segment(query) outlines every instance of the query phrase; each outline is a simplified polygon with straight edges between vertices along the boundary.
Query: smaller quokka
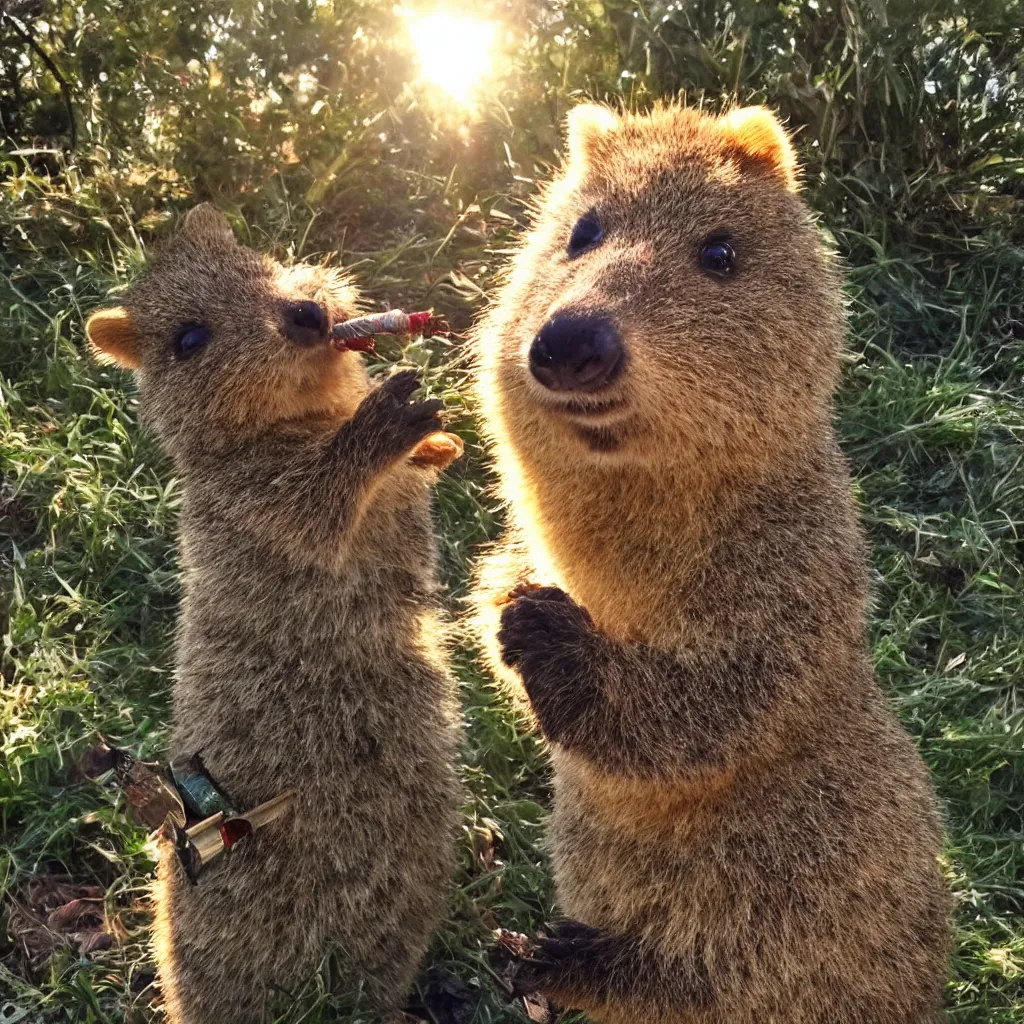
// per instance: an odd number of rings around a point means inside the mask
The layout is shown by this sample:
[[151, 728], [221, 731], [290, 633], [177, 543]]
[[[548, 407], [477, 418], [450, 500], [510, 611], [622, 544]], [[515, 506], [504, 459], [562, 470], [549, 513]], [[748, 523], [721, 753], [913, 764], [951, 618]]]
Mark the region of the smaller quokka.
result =
[[157, 879], [155, 945], [168, 1019], [174, 1024], [256, 1024], [272, 1012], [271, 993], [299, 986], [331, 948], [337, 951], [344, 989], [363, 992], [382, 1013], [401, 1004], [440, 916], [454, 862], [456, 721], [453, 684], [444, 659], [429, 492], [438, 472], [462, 451], [458, 439], [440, 432], [440, 401], [409, 402], [419, 378], [406, 370], [372, 388], [359, 356], [331, 346], [331, 325], [354, 314], [358, 298], [350, 281], [338, 271], [312, 266], [285, 267], [236, 243], [225, 217], [202, 204], [119, 307], [100, 310], [87, 322], [88, 337], [100, 358], [138, 371], [141, 412], [171, 454], [184, 485], [180, 530], [183, 598], [177, 637], [171, 760], [200, 754], [210, 775], [238, 809], [249, 809], [294, 788], [296, 795], [285, 815], [251, 835], [192, 886], [166, 843]]

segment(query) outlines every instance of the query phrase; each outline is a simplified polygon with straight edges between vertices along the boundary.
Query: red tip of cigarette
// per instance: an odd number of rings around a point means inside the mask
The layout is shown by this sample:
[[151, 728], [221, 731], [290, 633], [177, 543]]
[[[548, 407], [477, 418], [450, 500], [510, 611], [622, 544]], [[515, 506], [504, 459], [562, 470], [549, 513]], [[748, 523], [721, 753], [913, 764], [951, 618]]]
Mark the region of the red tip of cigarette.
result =
[[375, 339], [372, 335], [368, 337], [359, 337], [347, 339], [333, 339], [332, 343], [336, 350], [341, 351], [368, 352], [375, 353]]
[[372, 335], [368, 337], [347, 339], [347, 341], [342, 343], [344, 348], [350, 351], [363, 352], [375, 352], [375, 339]]
[[420, 334], [429, 335], [442, 333], [447, 334], [451, 329], [442, 316], [436, 316], [428, 311], [408, 314], [409, 324], [409, 333], [414, 334]]
[[410, 333], [421, 333], [429, 324], [433, 315], [429, 312], [415, 312], [408, 314]]

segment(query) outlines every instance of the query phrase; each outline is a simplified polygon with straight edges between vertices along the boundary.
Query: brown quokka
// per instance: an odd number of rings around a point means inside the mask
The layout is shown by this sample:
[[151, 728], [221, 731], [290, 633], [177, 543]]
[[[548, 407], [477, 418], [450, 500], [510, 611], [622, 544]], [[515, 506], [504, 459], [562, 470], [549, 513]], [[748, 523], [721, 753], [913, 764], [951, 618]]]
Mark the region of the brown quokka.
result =
[[356, 292], [345, 275], [319, 266], [284, 267], [238, 244], [222, 214], [201, 204], [118, 308], [100, 310], [89, 319], [88, 335], [99, 356], [138, 371], [141, 412], [171, 454], [184, 485], [180, 528], [183, 600], [177, 636], [171, 758], [200, 753], [212, 778], [243, 811], [294, 788], [298, 793], [286, 815], [249, 837], [191, 886], [165, 843], [156, 892], [155, 948], [168, 1017], [173, 1024], [259, 1022], [271, 1011], [271, 992], [294, 989], [311, 975], [332, 946], [338, 953], [341, 984], [383, 1009], [400, 1005], [441, 914], [454, 861], [456, 723], [453, 685], [443, 657], [429, 501], [435, 473], [462, 450], [440, 427], [440, 401], [410, 402], [418, 376], [401, 371], [372, 388], [359, 356], [330, 345], [331, 324], [355, 314]]
[[551, 749], [555, 775], [551, 839], [559, 902], [567, 915], [522, 968], [519, 984], [610, 1024], [914, 1024], [938, 1019], [946, 966], [949, 902], [939, 867], [940, 827], [926, 768], [875, 684], [865, 633], [867, 555], [830, 417], [845, 329], [840, 276], [797, 192], [794, 152], [784, 131], [768, 110], [748, 107], [717, 118], [674, 106], [637, 117], [586, 104], [570, 113], [567, 166], [546, 192], [496, 303], [478, 327], [479, 397], [514, 527], [480, 571], [479, 616], [494, 666], [517, 673]]

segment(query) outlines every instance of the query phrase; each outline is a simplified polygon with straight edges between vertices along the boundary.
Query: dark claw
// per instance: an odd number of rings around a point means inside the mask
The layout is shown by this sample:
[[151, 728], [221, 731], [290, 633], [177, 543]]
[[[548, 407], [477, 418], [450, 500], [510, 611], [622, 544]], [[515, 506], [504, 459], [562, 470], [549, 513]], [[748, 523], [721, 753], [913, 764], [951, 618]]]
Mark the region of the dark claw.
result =
[[502, 610], [497, 638], [504, 662], [510, 667], [517, 667], [523, 655], [531, 646], [535, 648], [542, 637], [546, 616], [542, 608], [527, 598], [520, 598]]
[[550, 611], [540, 603], [527, 598], [521, 598], [504, 609], [501, 616], [501, 630], [513, 633], [523, 632], [528, 633], [543, 630], [550, 619]]
[[538, 992], [542, 990], [549, 975], [550, 966], [543, 961], [531, 959], [522, 961], [515, 969], [511, 982], [513, 997], [519, 997]]
[[599, 929], [571, 919], [567, 919], [555, 925], [551, 930], [551, 937], [540, 940], [543, 942], [555, 940], [569, 940], [578, 941], [582, 940], [593, 941], [601, 937], [602, 933]]
[[510, 593], [509, 598], [525, 598], [537, 601], [557, 602], [571, 605], [575, 604], [574, 600], [561, 588], [553, 586], [539, 586], [531, 584], [526, 584], [516, 588]]
[[415, 370], [402, 370], [393, 374], [382, 383], [381, 389], [398, 403], [404, 405], [421, 384], [421, 378], [419, 372]]
[[510, 606], [502, 613], [497, 638], [502, 659], [506, 665], [513, 668], [517, 667], [522, 658], [529, 640], [529, 630], [526, 625], [524, 616], [519, 613], [518, 602]]
[[410, 419], [417, 421], [427, 419], [439, 417], [444, 408], [444, 403], [439, 399], [431, 399], [416, 403], [408, 407], [409, 411]]
[[[592, 945], [602, 937], [600, 930], [573, 920], [568, 920], [558, 924], [551, 930], [551, 934], [538, 940], [539, 952], [549, 961], [563, 961], [577, 954], [588, 945]], [[539, 958], [536, 951], [532, 958]]]
[[547, 961], [560, 961], [568, 959], [577, 949], [576, 944], [570, 939], [546, 938], [539, 941], [540, 950]]

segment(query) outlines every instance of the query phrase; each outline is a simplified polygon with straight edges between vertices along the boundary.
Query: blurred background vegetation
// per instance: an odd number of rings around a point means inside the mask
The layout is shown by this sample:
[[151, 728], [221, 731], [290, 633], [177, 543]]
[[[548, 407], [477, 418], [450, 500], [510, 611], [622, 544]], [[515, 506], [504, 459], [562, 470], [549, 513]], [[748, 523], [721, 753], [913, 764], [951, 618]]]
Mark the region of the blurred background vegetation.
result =
[[[170, 635], [177, 595], [173, 532], [179, 492], [169, 466], [137, 423], [129, 378], [88, 362], [82, 319], [125, 283], [189, 204], [212, 198], [249, 243], [283, 258], [333, 258], [352, 268], [379, 307], [434, 305], [463, 330], [493, 287], [494, 273], [527, 220], [527, 201], [558, 159], [561, 116], [583, 96], [639, 107], [671, 95], [714, 108], [733, 101], [770, 103], [798, 134], [808, 196], [847, 266], [851, 337], [838, 418], [874, 547], [875, 605], [871, 629], [880, 680], [932, 768], [948, 814], [947, 870], [959, 904], [949, 1007], [953, 1022], [1024, 1022], [1024, 512], [1024, 5], [1018, 0], [809, 0], [784, 4], [740, 0], [490, 0], [438, 9], [358, 0], [0, 0], [0, 669], [0, 1022], [150, 1020], [156, 996], [146, 938], [145, 886], [153, 864], [144, 833], [127, 822], [117, 796], [83, 780], [79, 764], [97, 730], [149, 757], [160, 755], [166, 731]], [[544, 751], [484, 681], [469, 649], [457, 653], [466, 720], [463, 862], [449, 924], [438, 939], [414, 1001], [417, 1015], [439, 1023], [528, 1019], [506, 994], [507, 958], [493, 940], [496, 926], [533, 931], [551, 914], [553, 895], [542, 844], [547, 789]], [[471, 458], [442, 486], [437, 513], [454, 607], [475, 546], [499, 529], [500, 514], [487, 494], [487, 465], [461, 394], [469, 367], [459, 334], [381, 351], [422, 366], [468, 442]], [[323, 991], [329, 963], [283, 1009], [285, 1020], [372, 1020]], [[76, 893], [96, 900], [71, 921], [44, 917]]]

